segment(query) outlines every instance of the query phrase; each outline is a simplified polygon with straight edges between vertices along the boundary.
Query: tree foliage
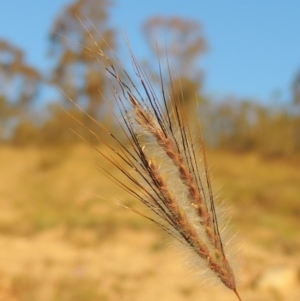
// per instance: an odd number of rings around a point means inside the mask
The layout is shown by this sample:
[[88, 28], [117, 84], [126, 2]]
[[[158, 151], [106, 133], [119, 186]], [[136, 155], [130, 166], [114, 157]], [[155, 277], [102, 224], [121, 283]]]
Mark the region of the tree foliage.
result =
[[11, 134], [14, 123], [15, 125], [14, 119], [24, 117], [24, 116], [32, 106], [37, 95], [42, 78], [40, 72], [27, 64], [24, 60], [24, 55], [21, 49], [4, 40], [0, 40], [0, 136], [2, 140]]
[[6, 41], [0, 40], [0, 82], [2, 94], [10, 103], [16, 107], [23, 106], [23, 107], [31, 104], [38, 91], [39, 84], [41, 80], [41, 76], [39, 72], [34, 68], [26, 64], [24, 60], [24, 56], [22, 51], [8, 42]]
[[[109, 25], [109, 9], [112, 3], [107, 0], [79, 0], [68, 6], [56, 20], [51, 33], [52, 49], [51, 53], [56, 59], [56, 65], [52, 77], [52, 83], [57, 86], [70, 98], [84, 107], [89, 114], [95, 117], [99, 116], [105, 98], [106, 84], [102, 65], [99, 61], [99, 50], [106, 52], [115, 49], [115, 32]], [[65, 97], [65, 104], [70, 106], [70, 102]]]
[[300, 70], [296, 75], [292, 84], [292, 88], [293, 100], [294, 104], [300, 106]]

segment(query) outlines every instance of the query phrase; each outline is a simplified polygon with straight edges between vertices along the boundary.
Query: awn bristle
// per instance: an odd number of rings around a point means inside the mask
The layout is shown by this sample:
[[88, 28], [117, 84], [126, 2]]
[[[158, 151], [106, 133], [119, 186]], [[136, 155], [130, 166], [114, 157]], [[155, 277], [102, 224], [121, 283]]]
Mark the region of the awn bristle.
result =
[[[183, 108], [184, 100], [171, 98], [163, 81], [161, 71], [159, 82], [160, 90], [159, 97], [146, 74], [142, 70], [130, 48], [127, 43], [134, 71], [141, 87], [140, 91], [119, 60], [115, 57], [116, 64], [99, 49], [96, 53], [102, 58], [98, 60], [106, 71], [111, 90], [119, 109], [122, 122], [119, 123], [128, 140], [127, 143], [113, 135], [105, 126], [89, 116], [111, 139], [112, 144], [86, 127], [101, 143], [106, 145], [116, 157], [112, 159], [105, 154], [100, 149], [96, 148], [99, 153], [126, 176], [133, 185], [128, 185], [107, 171], [103, 170], [110, 179], [144, 204], [155, 213], [156, 218], [148, 217], [133, 208], [129, 208], [155, 223], [181, 243], [197, 254], [211, 271], [230, 289], [241, 299], [237, 292], [234, 274], [226, 256], [220, 233], [205, 151], [201, 133], [202, 149], [202, 155], [201, 166], [196, 154], [195, 147]], [[168, 80], [172, 83], [171, 71]]]

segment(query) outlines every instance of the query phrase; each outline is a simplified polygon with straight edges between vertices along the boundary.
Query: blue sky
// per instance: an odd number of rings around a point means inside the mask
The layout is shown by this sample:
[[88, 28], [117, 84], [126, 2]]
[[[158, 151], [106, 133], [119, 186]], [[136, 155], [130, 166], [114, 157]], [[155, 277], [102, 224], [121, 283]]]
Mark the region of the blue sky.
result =
[[[149, 1], [119, 0], [111, 10], [112, 24], [117, 28], [126, 29], [137, 57], [144, 58], [148, 55], [147, 44], [142, 34], [141, 25], [145, 19], [155, 15], [170, 16], [175, 15], [200, 21], [203, 26], [204, 34], [209, 46], [209, 51], [202, 59], [200, 64], [205, 75], [205, 92], [210, 95], [220, 97], [232, 95], [242, 98], [253, 98], [264, 102], [269, 101], [275, 93], [280, 93], [282, 99], [288, 99], [292, 81], [296, 73], [300, 68], [300, 1], [296, 0], [283, 1], [279, 0], [273, 0], [255, 1], [251, 0], [205, 1], [153, 0]], [[55, 18], [64, 7], [73, 1], [61, 0], [44, 1], [30, 0], [2, 0], [1, 4], [0, 17], [0, 39], [6, 39], [25, 51], [27, 62], [41, 70], [47, 71], [51, 63], [46, 54], [49, 47], [48, 35]], [[41, 98], [50, 97], [44, 93]], [[125, 46], [121, 44], [120, 48], [125, 50]]]

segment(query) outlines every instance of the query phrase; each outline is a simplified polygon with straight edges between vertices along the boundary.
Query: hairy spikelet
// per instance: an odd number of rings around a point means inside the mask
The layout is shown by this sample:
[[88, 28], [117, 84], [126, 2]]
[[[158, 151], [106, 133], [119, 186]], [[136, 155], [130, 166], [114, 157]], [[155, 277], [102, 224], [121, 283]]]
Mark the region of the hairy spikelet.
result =
[[[205, 151], [202, 139], [202, 154], [199, 160], [183, 108], [183, 100], [171, 98], [160, 74], [159, 91], [152, 86], [150, 81], [141, 68], [132, 52], [129, 44], [127, 44], [136, 78], [135, 82], [124, 69], [116, 57], [112, 60], [99, 49], [97, 53], [97, 59], [107, 73], [107, 78], [111, 87], [112, 94], [119, 109], [119, 124], [126, 136], [128, 141], [126, 142], [112, 134], [105, 126], [89, 116], [101, 129], [101, 135], [88, 129], [98, 140], [101, 144], [105, 144], [111, 151], [114, 157], [107, 156], [100, 148], [95, 148], [100, 154], [127, 177], [132, 185], [126, 184], [108, 171], [104, 171], [109, 178], [155, 213], [156, 218], [148, 217], [133, 208], [133, 211], [151, 220], [165, 231], [200, 257], [207, 267], [230, 289], [234, 291], [239, 300], [241, 300], [236, 289], [235, 277], [226, 256], [220, 233]], [[109, 137], [111, 142], [103, 138], [103, 132]], [[172, 82], [171, 71], [169, 81]]]

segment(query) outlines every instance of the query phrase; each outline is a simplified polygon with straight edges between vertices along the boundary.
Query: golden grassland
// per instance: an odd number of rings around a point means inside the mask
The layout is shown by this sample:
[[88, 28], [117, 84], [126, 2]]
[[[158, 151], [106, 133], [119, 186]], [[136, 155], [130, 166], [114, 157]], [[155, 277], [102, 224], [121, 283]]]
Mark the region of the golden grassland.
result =
[[[120, 176], [119, 172], [110, 166], [91, 148], [81, 145], [72, 148], [39, 150], [35, 148], [19, 149], [7, 146], [0, 149], [0, 300], [7, 301], [54, 301], [167, 300], [236, 300], [232, 292], [222, 286], [208, 287], [190, 271], [189, 266], [182, 264], [182, 252], [176, 252], [169, 244], [170, 240], [145, 219], [114, 203], [120, 201], [137, 206], [136, 202], [97, 170], [97, 165], [109, 169], [111, 173]], [[242, 252], [237, 257], [240, 269], [239, 291], [244, 300], [300, 300], [299, 282], [297, 287], [280, 293], [274, 289], [264, 290], [257, 285], [261, 275], [270, 268], [280, 266], [290, 267], [300, 270], [300, 171], [300, 162], [296, 160], [266, 160], [255, 154], [235, 154], [210, 151], [208, 157], [214, 177], [214, 184], [220, 200], [225, 199], [231, 218], [232, 233], [237, 233], [237, 247], [242, 246]]]

